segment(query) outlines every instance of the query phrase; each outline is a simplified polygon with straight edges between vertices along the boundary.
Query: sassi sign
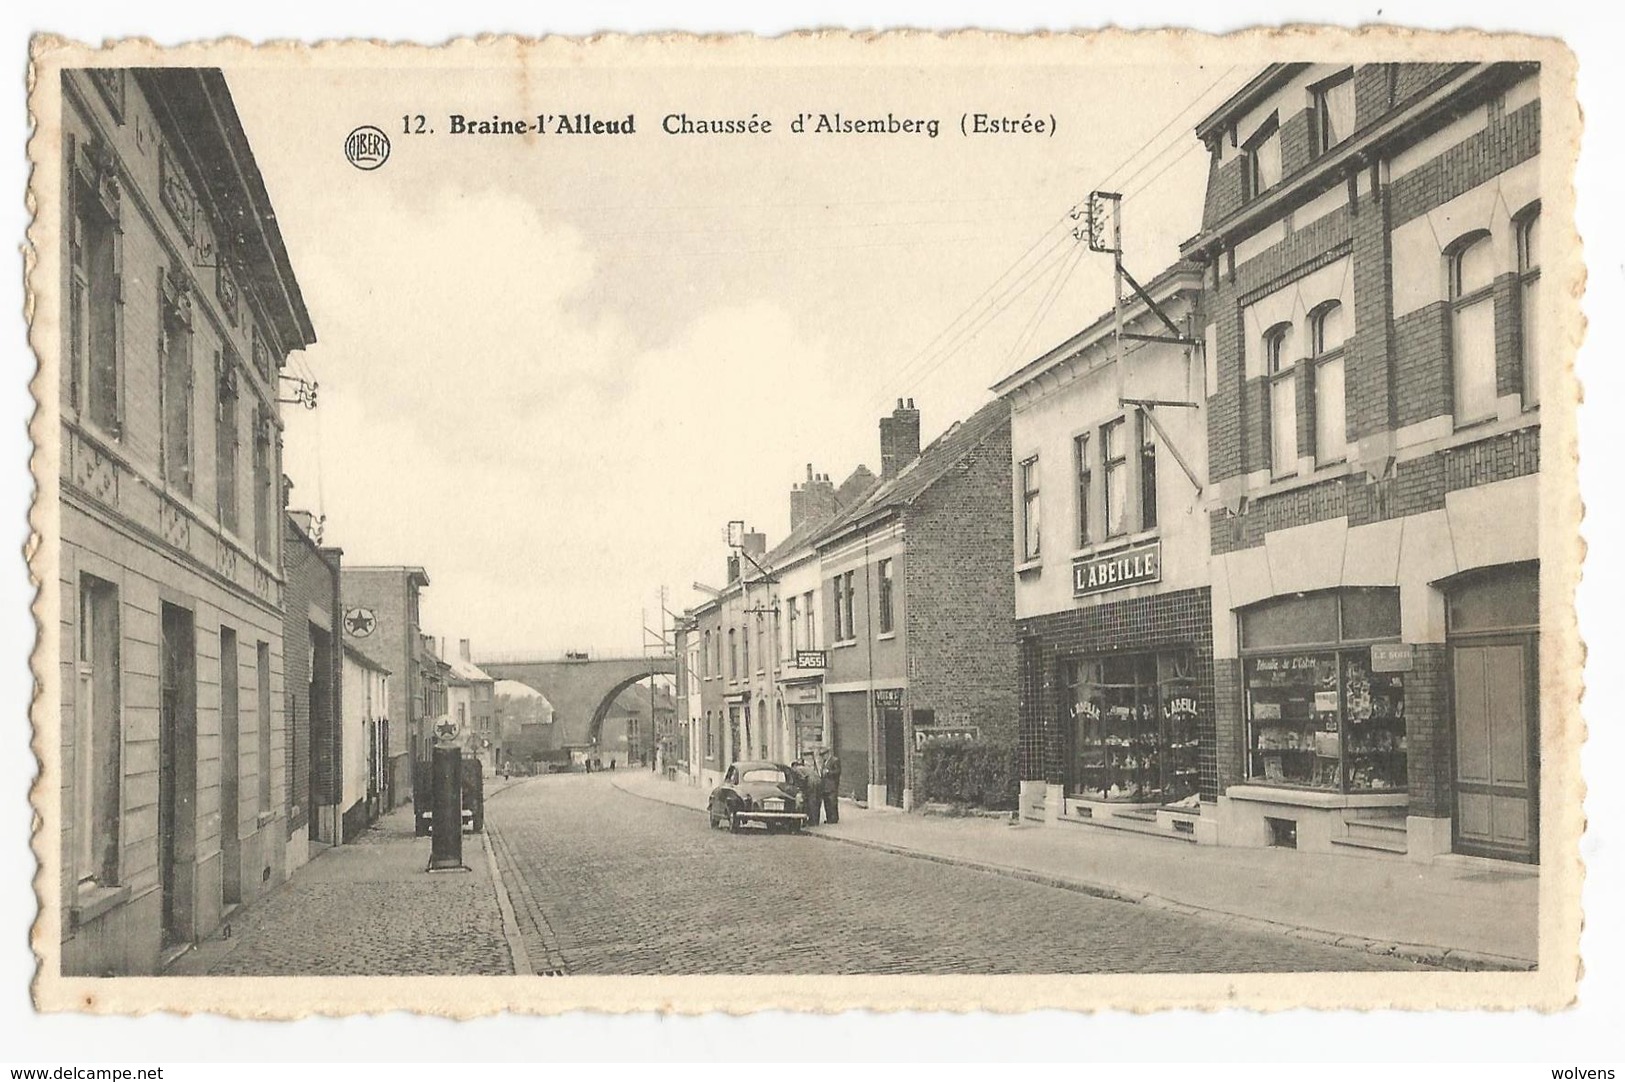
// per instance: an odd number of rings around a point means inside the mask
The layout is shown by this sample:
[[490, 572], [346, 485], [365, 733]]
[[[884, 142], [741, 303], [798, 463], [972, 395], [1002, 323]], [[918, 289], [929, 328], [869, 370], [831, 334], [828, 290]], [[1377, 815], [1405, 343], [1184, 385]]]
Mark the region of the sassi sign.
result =
[[1159, 582], [1161, 575], [1160, 538], [1103, 554], [1077, 558], [1073, 564], [1074, 596], [1083, 596], [1141, 584]]

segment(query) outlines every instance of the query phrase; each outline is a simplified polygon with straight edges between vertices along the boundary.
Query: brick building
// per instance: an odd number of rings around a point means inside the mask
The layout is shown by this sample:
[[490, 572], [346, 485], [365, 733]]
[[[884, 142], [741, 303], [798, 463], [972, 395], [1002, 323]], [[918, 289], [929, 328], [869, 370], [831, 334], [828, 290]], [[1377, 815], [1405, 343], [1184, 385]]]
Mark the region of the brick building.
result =
[[312, 843], [331, 845], [342, 842], [341, 801], [343, 646], [338, 630], [342, 621], [341, 584], [342, 549], [320, 544], [312, 535], [313, 521], [310, 513], [294, 511], [286, 515], [283, 560], [285, 581], [284, 644], [284, 707], [288, 737], [285, 752], [287, 785], [283, 796], [287, 826], [286, 862], [289, 874], [310, 858]]
[[1541, 397], [1561, 374], [1539, 361], [1540, 107], [1538, 68], [1517, 64], [1283, 64], [1267, 67], [1197, 127], [1212, 156], [1202, 228], [1181, 253], [1204, 267], [1216, 713], [1216, 783], [1222, 843], [1379, 848], [1423, 859], [1450, 850], [1523, 860], [1538, 859], [1538, 632]]
[[871, 493], [818, 534], [820, 607], [828, 614], [819, 631], [829, 657], [823, 681], [829, 735], [842, 761], [841, 792], [876, 805], [912, 806], [918, 748], [940, 736], [971, 737], [1014, 752], [1018, 733], [1014, 585], [1003, 568], [1012, 549], [1009, 405], [1000, 398], [952, 427], [922, 452], [919, 445], [919, 412], [903, 402], [881, 422], [881, 477]]
[[421, 633], [420, 599], [430, 580], [423, 568], [412, 566], [346, 566], [342, 568], [343, 623], [344, 641], [390, 672], [387, 707], [382, 723], [387, 764], [383, 803], [386, 811], [412, 798], [413, 765], [417, 758], [427, 756], [427, 728], [425, 667], [437, 667]]
[[60, 249], [41, 253], [43, 269], [60, 260], [60, 391], [53, 402], [60, 424], [60, 590], [62, 820], [59, 919], [64, 974], [153, 974], [165, 958], [210, 934], [233, 907], [258, 897], [284, 877], [287, 735], [283, 711], [283, 613], [281, 443], [277, 380], [288, 354], [316, 340], [252, 150], [218, 69], [101, 69], [62, 73]]
[[[1013, 561], [1021, 678], [1021, 809], [1024, 817], [1095, 822], [1137, 830], [1216, 838], [1212, 616], [1209, 583], [1209, 527], [1203, 499], [1208, 457], [1202, 358], [1188, 343], [1128, 340], [1119, 354], [1111, 312], [994, 386], [1011, 406]], [[1189, 340], [1197, 323], [1203, 273], [1197, 264], [1181, 262], [1152, 279], [1146, 288], [1160, 312]], [[1135, 299], [1123, 308], [1124, 331], [1144, 336], [1172, 334], [1149, 306]]]

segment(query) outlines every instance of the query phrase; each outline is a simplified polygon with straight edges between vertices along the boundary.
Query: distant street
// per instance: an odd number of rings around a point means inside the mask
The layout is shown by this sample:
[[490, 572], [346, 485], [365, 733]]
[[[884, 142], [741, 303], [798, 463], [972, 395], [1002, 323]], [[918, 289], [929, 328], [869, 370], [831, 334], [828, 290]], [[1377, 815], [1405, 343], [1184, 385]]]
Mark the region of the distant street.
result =
[[702, 814], [621, 792], [606, 775], [558, 775], [518, 784], [488, 803], [487, 822], [533, 967], [582, 974], [1182, 973], [1425, 968], [1402, 959], [1372, 955], [1284, 936], [1238, 930], [1198, 918], [947, 865], [801, 836], [710, 831]]

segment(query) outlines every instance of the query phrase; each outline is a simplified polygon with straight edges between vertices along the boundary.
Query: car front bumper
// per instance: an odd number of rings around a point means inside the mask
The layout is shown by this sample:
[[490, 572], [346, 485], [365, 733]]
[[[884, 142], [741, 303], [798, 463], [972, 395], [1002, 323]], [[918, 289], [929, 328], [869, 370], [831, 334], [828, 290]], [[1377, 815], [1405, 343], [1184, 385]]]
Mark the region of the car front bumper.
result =
[[741, 809], [733, 813], [733, 817], [738, 821], [781, 822], [794, 822], [804, 824], [807, 820], [808, 816], [804, 812], [774, 811], [755, 809]]

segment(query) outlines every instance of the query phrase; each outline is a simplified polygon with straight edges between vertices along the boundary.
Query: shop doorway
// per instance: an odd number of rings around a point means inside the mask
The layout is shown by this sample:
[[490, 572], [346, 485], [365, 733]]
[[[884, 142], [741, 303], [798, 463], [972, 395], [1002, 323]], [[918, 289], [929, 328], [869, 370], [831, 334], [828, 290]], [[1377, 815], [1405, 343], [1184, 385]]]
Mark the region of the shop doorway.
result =
[[1534, 565], [1476, 574], [1447, 589], [1455, 766], [1454, 849], [1467, 854], [1530, 862], [1538, 861], [1539, 730], [1538, 719], [1538, 579]]
[[882, 731], [884, 763], [884, 777], [887, 804], [900, 808], [903, 803], [903, 793], [905, 782], [905, 739], [902, 709], [897, 707], [885, 707], [880, 710], [880, 723]]
[[189, 611], [167, 603], [162, 605], [158, 796], [158, 855], [162, 921], [161, 940], [164, 947], [191, 942], [194, 917], [192, 900], [193, 856], [195, 849], [196, 750], [196, 684], [194, 615]]

